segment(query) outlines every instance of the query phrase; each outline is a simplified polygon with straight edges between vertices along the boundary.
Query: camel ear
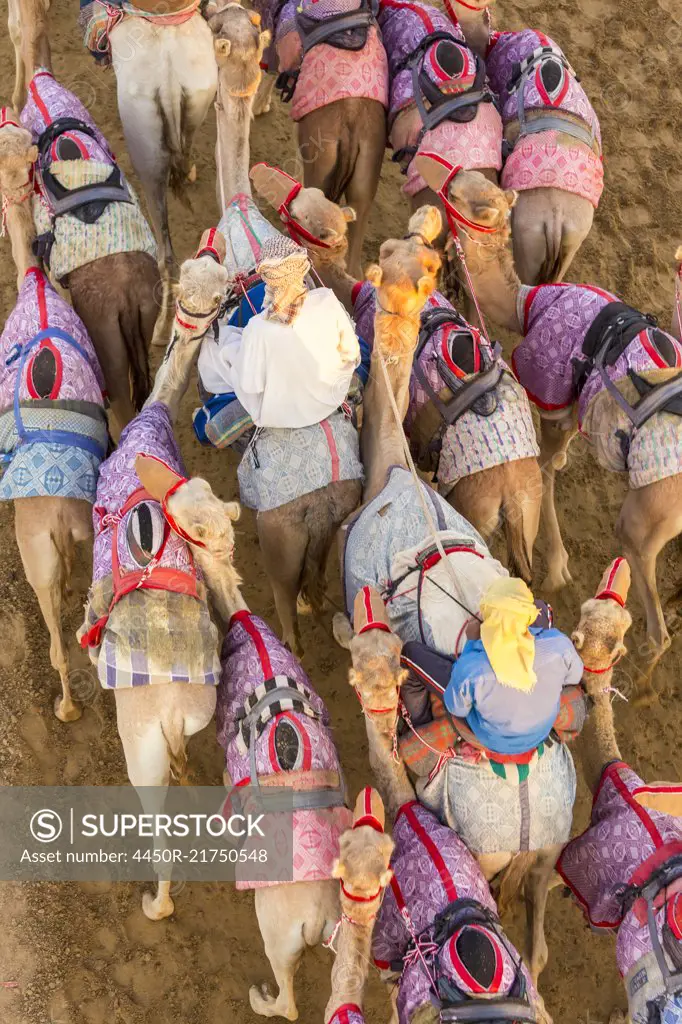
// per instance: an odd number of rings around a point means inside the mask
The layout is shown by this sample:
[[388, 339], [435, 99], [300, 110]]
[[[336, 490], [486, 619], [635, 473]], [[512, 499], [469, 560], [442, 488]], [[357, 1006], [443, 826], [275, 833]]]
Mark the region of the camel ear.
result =
[[160, 460], [152, 456], [137, 454], [135, 461], [135, 470], [142, 485], [151, 496], [158, 501], [162, 502], [170, 488], [176, 484], [183, 481], [183, 477], [176, 473]]
[[213, 0], [209, 0], [209, 1], [203, 9], [202, 13], [204, 18], [208, 20], [214, 16], [219, 10], [217, 3], [213, 2]]
[[226, 502], [224, 506], [226, 513], [231, 521], [235, 522], [239, 520], [241, 513], [241, 505], [237, 502]]
[[38, 146], [32, 145], [27, 152], [27, 161], [31, 164], [35, 163], [38, 158], [39, 153]]
[[676, 249], [675, 256], [675, 260], [678, 264], [682, 262], [682, 245]]
[[383, 277], [383, 272], [380, 266], [376, 264], [372, 264], [365, 270], [365, 279], [371, 283], [374, 287], [378, 287], [381, 285]]
[[257, 194], [267, 201], [273, 208], [278, 209], [291, 193], [293, 187], [297, 184], [296, 180], [277, 167], [269, 165], [263, 161], [252, 166], [249, 175], [250, 179]]
[[261, 23], [261, 15], [254, 11], [249, 11], [248, 15], [251, 22], [254, 26], [260, 27]]
[[348, 206], [345, 206], [340, 208], [346, 222], [352, 222], [356, 221], [356, 212], [353, 208]]
[[428, 298], [434, 291], [436, 283], [433, 276], [428, 275], [420, 278], [417, 287], [417, 291], [420, 297], [424, 299]]
[[345, 866], [341, 860], [337, 859], [334, 863], [332, 869], [332, 877], [336, 879], [340, 879], [344, 877], [345, 870]]
[[582, 649], [584, 645], [584, 634], [581, 630], [576, 630], [572, 632], [571, 638], [574, 646], [578, 651]]
[[381, 888], [385, 889], [390, 883], [393, 877], [393, 872], [390, 868], [381, 874], [379, 880], [379, 884]]
[[518, 199], [518, 192], [513, 190], [507, 190], [503, 193], [510, 209], [514, 207]]
[[333, 617], [332, 627], [335, 640], [344, 649], [350, 650], [351, 642], [353, 638], [353, 629], [348, 618], [342, 613], [336, 613]]
[[425, 152], [416, 155], [414, 159], [414, 163], [417, 173], [421, 175], [429, 188], [438, 193], [445, 183], [454, 168], [450, 163], [441, 163], [442, 159], [433, 154]]
[[214, 40], [214, 46], [216, 57], [225, 59], [229, 56], [231, 49], [231, 41], [221, 37]]
[[[265, 30], [260, 33], [259, 40], [258, 54], [260, 59], [267, 48], [270, 44], [272, 38], [272, 34], [270, 30]], [[258, 23], [260, 23], [260, 15], [256, 15], [258, 18]]]

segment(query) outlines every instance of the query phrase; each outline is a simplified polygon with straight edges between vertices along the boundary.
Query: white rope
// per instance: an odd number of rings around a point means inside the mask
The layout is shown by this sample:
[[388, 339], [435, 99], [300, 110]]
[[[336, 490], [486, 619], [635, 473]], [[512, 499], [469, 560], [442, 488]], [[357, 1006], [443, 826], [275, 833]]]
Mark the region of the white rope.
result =
[[[216, 113], [217, 164], [219, 183], [222, 215], [225, 214], [227, 207], [224, 186], [221, 135], [221, 113], [223, 109], [221, 97], [220, 76], [220, 71], [219, 69], [216, 96], [216, 100], [214, 106]], [[228, 6], [241, 6], [237, 4], [231, 4]]]
[[421, 480], [418, 475], [413, 461], [389, 377], [385, 360], [377, 337], [375, 337], [375, 346], [392, 410], [400, 433], [401, 442], [406, 460], [419, 496], [420, 503], [433, 541], [452, 579], [456, 593], [459, 589], [459, 581], [453, 565], [449, 562], [435, 524], [432, 513], [427, 502]]

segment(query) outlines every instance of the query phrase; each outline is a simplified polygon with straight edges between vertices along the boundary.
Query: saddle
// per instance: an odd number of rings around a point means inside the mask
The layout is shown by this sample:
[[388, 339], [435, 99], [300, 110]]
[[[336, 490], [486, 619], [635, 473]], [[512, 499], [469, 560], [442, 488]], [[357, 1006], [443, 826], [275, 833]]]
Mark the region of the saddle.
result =
[[652, 385], [629, 368], [628, 375], [641, 398], [634, 406], [630, 405], [607, 373], [607, 367], [613, 367], [634, 339], [645, 331], [648, 342], [665, 364], [675, 367], [676, 353], [669, 337], [659, 329], [657, 319], [649, 314], [644, 314], [624, 303], [610, 302], [599, 312], [586, 334], [582, 348], [584, 359], [573, 359], [575, 390], [579, 396], [592, 372], [598, 372], [605, 387], [624, 412], [635, 428], [639, 428], [658, 412], [664, 411], [682, 417], [682, 372], [671, 379], [657, 385]]
[[423, 68], [427, 51], [432, 44], [442, 42], [451, 44], [447, 56], [452, 56], [451, 50], [460, 54], [465, 47], [448, 31], [434, 31], [422, 38], [416, 48], [397, 65], [394, 76], [403, 70], [410, 69], [411, 73], [413, 94], [422, 125], [416, 145], [398, 149], [392, 156], [392, 162], [402, 163], [407, 160], [402, 172], [407, 174], [407, 165], [417, 151], [426, 132], [434, 129], [446, 120], [461, 123], [468, 123], [476, 117], [479, 104], [483, 102], [494, 102], [494, 98], [486, 82], [486, 70], [484, 61], [472, 53], [476, 69], [474, 81], [470, 87], [455, 94], [448, 90], [445, 82], [442, 88], [432, 80]]
[[664, 993], [669, 997], [682, 992], [682, 894], [678, 893], [666, 901], [661, 939], [659, 939], [656, 916], [659, 909], [656, 905], [659, 894], [682, 878], [682, 853], [677, 853], [650, 872], [646, 878], [627, 887], [622, 897], [624, 912], [628, 911], [640, 900], [645, 906], [645, 914], [652, 948], [661, 977]]
[[517, 92], [517, 115], [519, 127], [518, 137], [513, 144], [506, 139], [503, 145], [503, 159], [507, 158], [516, 144], [522, 137], [551, 130], [570, 135], [594, 150], [595, 136], [593, 129], [567, 116], [554, 106], [549, 105], [539, 108], [544, 114], [527, 121], [524, 99], [525, 86], [533, 72], [539, 73], [543, 87], [549, 98], [559, 95], [567, 74], [578, 82], [580, 81], [564, 54], [550, 46], [541, 46], [525, 59], [514, 65], [512, 76], [508, 89], [510, 95]]
[[361, 0], [358, 10], [329, 15], [322, 20], [310, 17], [304, 13], [300, 5], [296, 12], [296, 25], [302, 41], [304, 57], [314, 46], [324, 43], [343, 50], [358, 51], [365, 46], [370, 25], [377, 26], [377, 16], [379, 9], [379, 0]]
[[[479, 332], [465, 321], [455, 309], [438, 307], [422, 312], [419, 338], [413, 365], [413, 373], [430, 399], [419, 410], [410, 431], [410, 438], [420, 468], [426, 471], [436, 469], [442, 434], [446, 427], [454, 425], [465, 412], [472, 411], [477, 415], [487, 417], [494, 413], [498, 405], [496, 389], [506, 370], [500, 361], [501, 347], [497, 342], [491, 353], [487, 346], [482, 344]], [[437, 332], [448, 328], [440, 346], [433, 346], [438, 374], [444, 385], [438, 393], [433, 388], [424, 367], [426, 347]]]
[[58, 217], [70, 214], [85, 224], [91, 225], [97, 222], [111, 202], [134, 203], [120, 170], [113, 157], [111, 173], [105, 182], [92, 183], [69, 189], [62, 185], [50, 171], [52, 161], [50, 153], [54, 143], [58, 143], [60, 160], [78, 160], [83, 159], [80, 149], [71, 139], [61, 139], [66, 132], [76, 132], [97, 140], [97, 134], [89, 125], [77, 118], [61, 117], [50, 123], [38, 138], [38, 162], [43, 190], [52, 214], [52, 228], [38, 237], [33, 244], [34, 254], [49, 267], [51, 250], [55, 240], [54, 223]]

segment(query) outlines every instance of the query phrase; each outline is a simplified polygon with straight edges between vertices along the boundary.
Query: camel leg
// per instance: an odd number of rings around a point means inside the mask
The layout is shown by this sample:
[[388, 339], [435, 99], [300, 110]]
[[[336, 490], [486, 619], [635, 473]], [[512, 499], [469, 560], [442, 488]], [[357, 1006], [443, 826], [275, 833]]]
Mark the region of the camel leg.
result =
[[259, 513], [257, 517], [258, 536], [266, 570], [272, 589], [276, 608], [282, 630], [283, 641], [297, 657], [301, 657], [303, 653], [297, 614], [297, 600], [300, 588], [306, 552], [309, 541], [309, 532], [304, 522], [286, 520], [279, 509]]
[[339, 916], [338, 885], [335, 881], [313, 882], [257, 889], [255, 893], [255, 909], [265, 948], [279, 990], [276, 998], [270, 994], [267, 986], [252, 986], [249, 993], [251, 1007], [254, 1012], [267, 1017], [280, 1016], [292, 1021], [298, 1018], [294, 989], [294, 976], [305, 948], [319, 943], [326, 934], [330, 934]]
[[[72, 700], [69, 681], [70, 669], [69, 658], [62, 631], [62, 612], [66, 578], [66, 566], [72, 559], [73, 540], [80, 540], [91, 534], [91, 525], [84, 517], [84, 510], [88, 510], [87, 503], [68, 499], [33, 498], [15, 501], [15, 533], [27, 580], [34, 591], [50, 636], [50, 662], [59, 675], [62, 688], [62, 697], [56, 699], [54, 709], [59, 720], [66, 723], [80, 719], [82, 711]], [[73, 511], [73, 531], [69, 515]]]
[[591, 229], [595, 209], [587, 199], [551, 187], [519, 191], [516, 204], [512, 210], [512, 233], [514, 260], [521, 282], [529, 285], [558, 282], [563, 280], [578, 250]]
[[547, 538], [548, 575], [544, 585], [546, 590], [557, 591], [572, 580], [568, 567], [568, 555], [564, 546], [555, 506], [555, 472], [565, 466], [569, 444], [577, 432], [574, 421], [562, 420], [551, 420], [541, 416], [541, 445], [540, 466], [544, 479], [542, 506], [542, 512]]
[[12, 98], [13, 109], [18, 112], [22, 109], [26, 96], [26, 74], [22, 50], [22, 38], [20, 0], [9, 0], [8, 21], [8, 29], [15, 53], [15, 83]]
[[266, 114], [270, 111], [272, 102], [272, 96], [276, 81], [276, 75], [267, 73], [263, 73], [254, 101], [253, 110], [253, 116], [256, 117]]
[[535, 864], [527, 874], [524, 886], [527, 920], [526, 958], [534, 984], [538, 985], [539, 976], [546, 966], [548, 955], [548, 950], [545, 935], [544, 924], [547, 900], [555, 865], [562, 848], [561, 843], [544, 850], [538, 851]]
[[671, 477], [648, 486], [629, 491], [623, 504], [616, 529], [623, 546], [623, 553], [629, 562], [637, 589], [646, 611], [648, 639], [651, 655], [646, 673], [640, 682], [639, 703], [649, 703], [654, 696], [653, 673], [656, 665], [671, 643], [656, 585], [656, 560], [665, 544], [682, 532], [682, 510], [680, 506], [680, 477]]
[[[487, 475], [487, 471], [460, 479], [447, 496], [448, 503], [477, 529], [487, 543], [499, 526], [503, 496], [501, 487], [487, 486], [488, 480], [483, 478]], [[497, 483], [502, 484], [499, 474]]]

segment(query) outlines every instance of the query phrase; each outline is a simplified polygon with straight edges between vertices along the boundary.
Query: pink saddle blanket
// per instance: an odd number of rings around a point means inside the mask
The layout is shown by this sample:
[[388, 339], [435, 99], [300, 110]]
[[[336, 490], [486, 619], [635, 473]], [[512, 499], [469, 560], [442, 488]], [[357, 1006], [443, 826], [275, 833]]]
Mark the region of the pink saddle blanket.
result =
[[537, 188], [555, 188], [575, 194], [588, 200], [596, 209], [603, 191], [604, 173], [602, 159], [582, 143], [574, 139], [567, 143], [560, 141], [558, 131], [548, 131], [523, 137], [506, 160], [501, 180], [502, 188], [522, 191]]
[[372, 26], [369, 30], [366, 45], [359, 51], [344, 50], [325, 43], [313, 47], [303, 59], [292, 103], [292, 119], [297, 122], [313, 111], [337, 100], [349, 98], [372, 98], [387, 108], [389, 81], [387, 57], [376, 27]]

